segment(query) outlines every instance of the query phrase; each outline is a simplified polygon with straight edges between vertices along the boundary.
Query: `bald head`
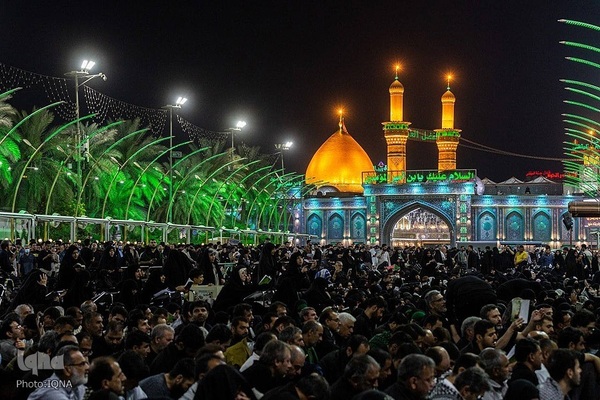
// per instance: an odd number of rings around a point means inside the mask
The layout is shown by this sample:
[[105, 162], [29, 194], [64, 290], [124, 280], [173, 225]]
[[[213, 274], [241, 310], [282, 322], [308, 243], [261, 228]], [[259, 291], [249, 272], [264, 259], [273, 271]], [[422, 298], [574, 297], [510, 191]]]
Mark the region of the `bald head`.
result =
[[290, 345], [290, 353], [291, 355], [290, 360], [291, 366], [289, 370], [287, 375], [292, 377], [301, 375], [302, 370], [303, 365], [304, 367], [306, 357], [304, 352], [299, 346], [295, 345]]

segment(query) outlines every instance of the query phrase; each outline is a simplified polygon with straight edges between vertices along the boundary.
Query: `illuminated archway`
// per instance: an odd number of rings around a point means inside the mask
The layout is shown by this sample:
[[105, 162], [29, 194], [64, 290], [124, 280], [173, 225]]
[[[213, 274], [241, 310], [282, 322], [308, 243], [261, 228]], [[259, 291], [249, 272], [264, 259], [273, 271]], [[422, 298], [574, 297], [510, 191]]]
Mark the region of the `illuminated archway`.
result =
[[392, 246], [410, 246], [414, 245], [425, 246], [429, 246], [441, 244], [454, 244], [454, 231], [452, 225], [447, 217], [433, 208], [422, 204], [414, 204], [413, 206], [405, 208], [397, 213], [396, 217], [390, 219], [387, 224], [387, 229], [384, 229], [383, 243], [388, 243]]

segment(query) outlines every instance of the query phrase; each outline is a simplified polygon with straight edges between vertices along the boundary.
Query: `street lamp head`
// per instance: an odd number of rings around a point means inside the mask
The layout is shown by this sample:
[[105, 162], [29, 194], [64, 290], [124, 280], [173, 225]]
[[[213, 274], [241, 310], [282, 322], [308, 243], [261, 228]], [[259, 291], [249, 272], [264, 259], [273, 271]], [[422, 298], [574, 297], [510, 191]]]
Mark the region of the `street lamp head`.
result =
[[181, 106], [187, 102], [187, 98], [183, 97], [179, 96], [176, 102], [176, 106]]
[[238, 121], [236, 125], [236, 128], [241, 129], [245, 127], [246, 126], [246, 122], [244, 121]]
[[95, 64], [95, 62], [90, 60], [84, 60], [81, 66], [81, 69], [86, 72], [87, 72], [92, 69]]
[[275, 144], [275, 148], [279, 150], [284, 151], [290, 150], [293, 145], [293, 142], [289, 141], [284, 143]]

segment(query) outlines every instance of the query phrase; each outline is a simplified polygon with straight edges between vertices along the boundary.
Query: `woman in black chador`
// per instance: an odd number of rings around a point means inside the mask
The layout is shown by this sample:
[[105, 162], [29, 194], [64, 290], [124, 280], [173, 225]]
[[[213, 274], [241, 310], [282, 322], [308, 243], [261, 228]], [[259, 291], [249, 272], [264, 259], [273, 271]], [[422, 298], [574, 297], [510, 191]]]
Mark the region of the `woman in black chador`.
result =
[[309, 287], [310, 281], [307, 275], [308, 267], [304, 265], [304, 261], [301, 253], [295, 252], [290, 257], [289, 263], [285, 271], [279, 279], [277, 283], [277, 289], [272, 301], [281, 301], [291, 308], [299, 298], [299, 292]]
[[272, 283], [276, 278], [276, 274], [278, 270], [277, 260], [275, 256], [276, 248], [274, 244], [270, 242], [266, 242], [263, 246], [257, 270], [255, 276], [255, 282], [258, 283], [266, 274], [272, 278]]
[[220, 285], [224, 284], [224, 280], [223, 275], [218, 265], [217, 252], [215, 249], [207, 248], [202, 252], [200, 261], [199, 266], [204, 272], [204, 284]]

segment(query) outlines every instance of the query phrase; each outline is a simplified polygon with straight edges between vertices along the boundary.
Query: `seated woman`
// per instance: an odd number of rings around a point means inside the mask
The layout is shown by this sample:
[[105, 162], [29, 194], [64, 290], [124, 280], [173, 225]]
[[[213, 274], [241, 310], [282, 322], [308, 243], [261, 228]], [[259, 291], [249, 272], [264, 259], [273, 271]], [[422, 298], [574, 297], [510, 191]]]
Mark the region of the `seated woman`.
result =
[[229, 280], [222, 289], [216, 299], [213, 306], [213, 311], [227, 311], [228, 308], [242, 302], [243, 299], [258, 289], [257, 285], [252, 284], [252, 277], [247, 268], [238, 268], [233, 271]]
[[76, 274], [72, 284], [63, 298], [63, 306], [65, 309], [73, 306], [77, 307], [87, 300], [91, 300], [95, 293], [92, 284], [92, 280], [90, 272], [86, 270], [79, 270]]
[[134, 245], [127, 243], [124, 248], [123, 250], [124, 264], [126, 266], [135, 265], [139, 265], [140, 257], [140, 256], [137, 250]]
[[[314, 279], [314, 280], [307, 291], [305, 292], [303, 297], [306, 301], [308, 306], [314, 308], [319, 315], [323, 309], [328, 306], [332, 306], [333, 302], [330, 295], [327, 290], [329, 283], [324, 274], [321, 274]], [[318, 273], [320, 273], [323, 271], [327, 271], [329, 273], [326, 269], [324, 269]]]
[[189, 272], [192, 268], [192, 263], [188, 256], [176, 249], [169, 249], [167, 246], [168, 254], [163, 270], [168, 287], [173, 290], [180, 285], [185, 284]]
[[211, 285], [221, 285], [225, 283], [224, 278], [219, 266], [217, 256], [217, 251], [210, 248], [208, 248], [203, 251], [199, 264], [199, 267], [205, 271], [205, 284]]
[[154, 295], [159, 292], [167, 288], [166, 277], [162, 270], [163, 269], [154, 269], [150, 274], [142, 289], [141, 301], [145, 303], [150, 303]]

